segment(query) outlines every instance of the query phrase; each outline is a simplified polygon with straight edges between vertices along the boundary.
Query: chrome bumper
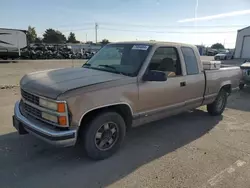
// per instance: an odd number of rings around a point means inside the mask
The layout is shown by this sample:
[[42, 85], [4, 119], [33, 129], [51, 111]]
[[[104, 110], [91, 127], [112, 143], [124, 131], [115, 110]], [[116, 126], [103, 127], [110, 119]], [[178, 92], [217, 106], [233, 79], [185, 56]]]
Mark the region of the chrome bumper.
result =
[[61, 130], [55, 129], [40, 121], [34, 119], [30, 120], [21, 114], [19, 106], [20, 102], [19, 100], [15, 105], [14, 110], [13, 125], [19, 132], [20, 134], [20, 130], [24, 130], [45, 141], [53, 145], [64, 147], [71, 146], [75, 145], [77, 138], [77, 131], [76, 129], [72, 130]]

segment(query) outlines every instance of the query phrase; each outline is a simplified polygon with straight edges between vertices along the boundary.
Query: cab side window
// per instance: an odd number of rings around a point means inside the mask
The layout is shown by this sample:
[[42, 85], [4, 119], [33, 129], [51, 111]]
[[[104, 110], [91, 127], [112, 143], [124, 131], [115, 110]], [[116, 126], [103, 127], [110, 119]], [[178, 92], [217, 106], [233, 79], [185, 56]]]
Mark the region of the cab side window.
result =
[[176, 48], [172, 47], [159, 47], [155, 52], [150, 62], [149, 66], [149, 70], [155, 70], [165, 72], [168, 76], [169, 77], [179, 76], [182, 75], [182, 74], [179, 57]]
[[182, 52], [184, 57], [185, 65], [186, 65], [187, 75], [191, 75], [198, 74], [199, 72], [197, 61], [196, 57], [192, 48], [188, 47], [181, 47]]

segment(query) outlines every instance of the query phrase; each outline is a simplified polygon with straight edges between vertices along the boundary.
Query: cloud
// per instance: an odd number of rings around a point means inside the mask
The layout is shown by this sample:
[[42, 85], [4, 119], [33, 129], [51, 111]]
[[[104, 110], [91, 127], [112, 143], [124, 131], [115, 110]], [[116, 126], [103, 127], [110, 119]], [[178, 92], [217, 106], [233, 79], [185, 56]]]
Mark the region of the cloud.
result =
[[228, 17], [232, 17], [237, 16], [250, 14], [250, 9], [246, 10], [235, 11], [227, 13], [226, 13], [214, 15], [201, 17], [193, 18], [184, 19], [177, 21], [180, 23], [193, 22], [197, 21], [212, 20]]

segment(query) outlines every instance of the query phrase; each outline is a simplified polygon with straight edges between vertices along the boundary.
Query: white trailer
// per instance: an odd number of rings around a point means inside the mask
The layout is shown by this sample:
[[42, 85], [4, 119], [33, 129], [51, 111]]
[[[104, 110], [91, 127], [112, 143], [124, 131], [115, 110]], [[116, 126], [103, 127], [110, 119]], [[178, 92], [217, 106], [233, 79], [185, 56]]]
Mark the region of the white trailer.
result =
[[12, 58], [12, 59], [20, 57], [21, 53], [21, 50], [27, 47], [27, 39], [26, 32], [25, 30], [9, 29], [4, 28], [0, 28], [0, 58], [5, 59]]

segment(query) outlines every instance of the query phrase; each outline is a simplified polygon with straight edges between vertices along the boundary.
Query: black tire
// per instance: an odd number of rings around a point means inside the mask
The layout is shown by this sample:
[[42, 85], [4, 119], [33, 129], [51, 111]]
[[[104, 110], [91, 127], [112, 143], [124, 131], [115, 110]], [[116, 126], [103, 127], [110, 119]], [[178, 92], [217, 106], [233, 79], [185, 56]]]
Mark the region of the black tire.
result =
[[246, 84], [242, 83], [240, 84], [239, 85], [239, 89], [242, 90], [243, 90], [245, 85]]
[[[113, 155], [120, 147], [125, 137], [126, 131], [126, 125], [123, 118], [118, 113], [114, 112], [105, 112], [100, 114], [91, 121], [90, 121], [86, 127], [81, 130], [81, 136], [84, 136], [81, 140], [85, 150], [88, 157], [95, 160], [102, 160], [107, 158]], [[116, 137], [114, 143], [108, 148], [104, 149], [100, 149], [98, 143], [97, 145], [97, 140], [96, 136], [99, 130], [103, 128], [104, 124], [106, 124], [107, 123], [114, 123], [112, 124], [116, 126], [117, 134], [116, 132]], [[106, 142], [105, 146], [108, 142], [109, 138], [103, 138], [99, 140], [102, 140]], [[101, 138], [105, 133], [102, 133], [102, 134]]]
[[214, 116], [218, 116], [222, 114], [226, 106], [227, 102], [228, 93], [223, 89], [222, 88], [216, 98], [216, 100], [212, 103], [207, 105], [207, 110], [210, 115]]

